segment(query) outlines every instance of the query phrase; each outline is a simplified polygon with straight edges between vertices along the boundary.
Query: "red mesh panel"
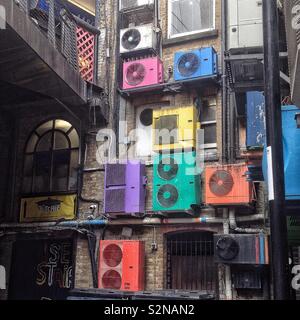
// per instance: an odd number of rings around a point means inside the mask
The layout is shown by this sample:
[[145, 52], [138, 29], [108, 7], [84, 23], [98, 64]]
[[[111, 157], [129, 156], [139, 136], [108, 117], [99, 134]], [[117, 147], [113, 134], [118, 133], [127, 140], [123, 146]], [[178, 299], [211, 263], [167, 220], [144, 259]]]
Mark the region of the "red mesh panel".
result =
[[95, 35], [85, 30], [81, 27], [77, 27], [77, 43], [78, 61], [80, 73], [83, 79], [90, 82], [93, 82], [94, 64], [95, 39]]

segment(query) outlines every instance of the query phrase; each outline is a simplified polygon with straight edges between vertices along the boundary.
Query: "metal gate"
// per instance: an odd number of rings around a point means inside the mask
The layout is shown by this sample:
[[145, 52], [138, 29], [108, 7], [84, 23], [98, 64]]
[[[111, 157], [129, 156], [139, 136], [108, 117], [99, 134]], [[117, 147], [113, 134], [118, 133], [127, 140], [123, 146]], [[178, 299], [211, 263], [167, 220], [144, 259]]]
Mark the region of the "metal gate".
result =
[[188, 232], [184, 233], [178, 233], [167, 236], [167, 288], [172, 289], [194, 291], [204, 291], [212, 293], [215, 293], [216, 289], [216, 267], [214, 261], [213, 233], [209, 232]]

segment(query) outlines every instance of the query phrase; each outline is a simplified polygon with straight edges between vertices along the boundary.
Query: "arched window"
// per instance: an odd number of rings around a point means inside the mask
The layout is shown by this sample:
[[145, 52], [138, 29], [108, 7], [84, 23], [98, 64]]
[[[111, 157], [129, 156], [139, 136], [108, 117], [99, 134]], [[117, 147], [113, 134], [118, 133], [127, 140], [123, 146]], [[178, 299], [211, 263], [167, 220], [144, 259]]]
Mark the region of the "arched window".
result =
[[23, 185], [22, 190], [24, 194], [53, 193], [76, 191], [77, 187], [77, 171], [79, 160], [79, 137], [75, 128], [68, 122], [60, 120], [51, 120], [41, 125], [33, 132], [28, 141], [26, 147], [25, 154], [23, 178]]

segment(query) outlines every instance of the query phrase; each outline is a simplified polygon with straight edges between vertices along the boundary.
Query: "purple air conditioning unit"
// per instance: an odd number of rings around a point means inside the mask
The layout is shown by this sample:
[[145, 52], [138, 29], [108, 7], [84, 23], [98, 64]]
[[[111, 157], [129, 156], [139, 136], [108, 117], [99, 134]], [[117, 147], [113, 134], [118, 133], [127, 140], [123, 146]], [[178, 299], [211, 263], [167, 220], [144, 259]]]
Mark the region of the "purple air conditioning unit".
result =
[[131, 160], [125, 163], [107, 164], [105, 166], [105, 184], [104, 207], [104, 212], [111, 215], [144, 213], [145, 207], [146, 186], [145, 165], [138, 161]]

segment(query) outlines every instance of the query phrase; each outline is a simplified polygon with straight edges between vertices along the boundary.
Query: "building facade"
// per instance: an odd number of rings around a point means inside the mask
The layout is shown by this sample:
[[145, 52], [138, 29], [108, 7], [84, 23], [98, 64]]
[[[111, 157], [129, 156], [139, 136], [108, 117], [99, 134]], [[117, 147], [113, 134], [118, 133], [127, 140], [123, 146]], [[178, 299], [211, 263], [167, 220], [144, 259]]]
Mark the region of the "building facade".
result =
[[[6, 77], [1, 75], [1, 169], [3, 178], [0, 184], [0, 263], [6, 270], [6, 288], [0, 291], [0, 299], [65, 299], [70, 288], [101, 288], [130, 291], [205, 293], [216, 299], [270, 299], [272, 290], [269, 245], [269, 226], [266, 183], [262, 168], [263, 148], [265, 141], [263, 66], [262, 7], [258, 1], [227, 0], [191, 1], [180, 0], [96, 1], [18, 1], [0, 0], [10, 17], [0, 35], [11, 50], [10, 59], [1, 53], [0, 64], [6, 64]], [[30, 50], [23, 55], [23, 62], [14, 50], [17, 40], [19, 46], [29, 45]], [[20, 30], [20, 21], [32, 32], [30, 37]], [[282, 97], [289, 97], [289, 87], [283, 82]], [[282, 72], [288, 74], [286, 57], [283, 53]], [[164, 142], [163, 129], [175, 132]], [[291, 248], [298, 251], [297, 237]], [[279, 5], [279, 17], [284, 21], [282, 9]], [[281, 50], [286, 53], [284, 37]], [[24, 278], [24, 268], [29, 276]]]

